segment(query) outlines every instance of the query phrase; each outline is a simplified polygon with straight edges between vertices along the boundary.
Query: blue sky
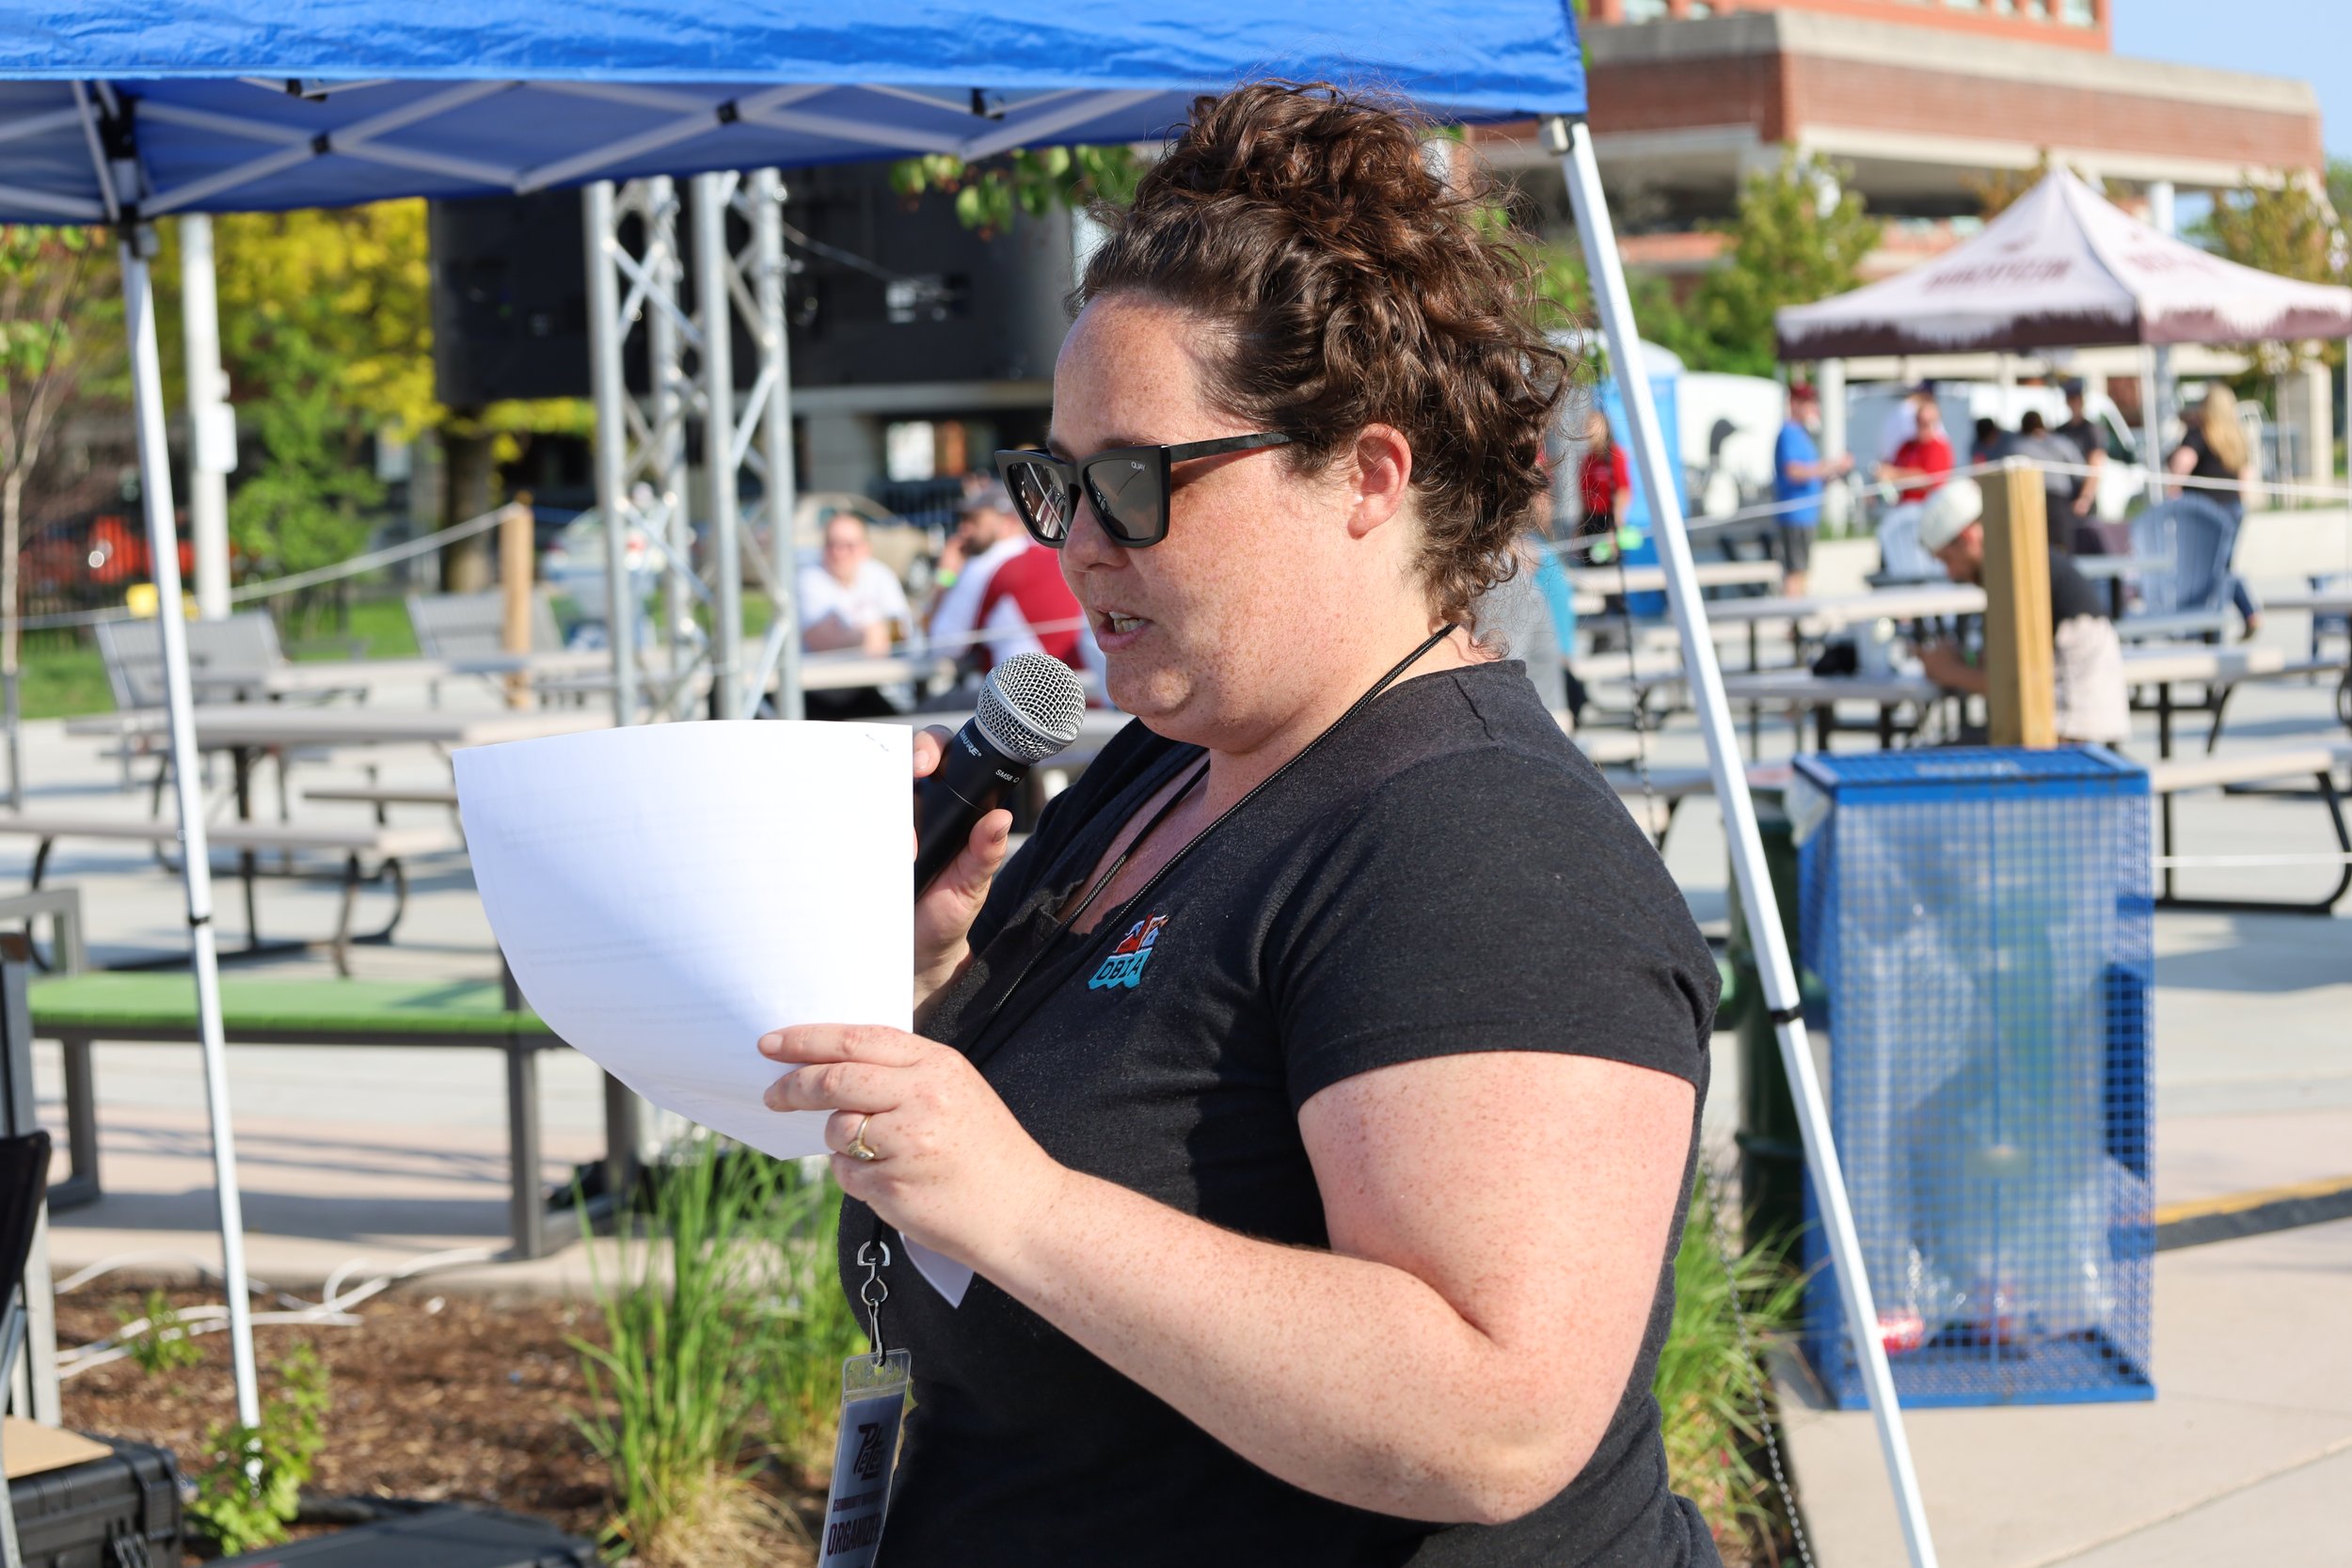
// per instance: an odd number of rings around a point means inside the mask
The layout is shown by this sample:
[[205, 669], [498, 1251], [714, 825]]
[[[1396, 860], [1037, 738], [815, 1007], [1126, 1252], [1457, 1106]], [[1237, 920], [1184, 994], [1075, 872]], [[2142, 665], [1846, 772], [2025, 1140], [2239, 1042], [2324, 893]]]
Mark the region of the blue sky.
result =
[[2335, 157], [2352, 157], [2352, 3], [2340, 0], [2113, 0], [2113, 45], [2119, 55], [2305, 78], [2312, 83], [2320, 99], [2328, 151]]

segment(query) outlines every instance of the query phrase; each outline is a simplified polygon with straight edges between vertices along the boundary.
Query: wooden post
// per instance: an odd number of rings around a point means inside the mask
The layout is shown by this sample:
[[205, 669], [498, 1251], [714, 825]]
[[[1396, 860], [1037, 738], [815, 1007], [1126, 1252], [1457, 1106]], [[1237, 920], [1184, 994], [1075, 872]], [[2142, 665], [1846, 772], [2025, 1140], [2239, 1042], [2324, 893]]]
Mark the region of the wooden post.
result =
[[[527, 655], [532, 652], [532, 618], [534, 562], [532, 511], [527, 492], [502, 509], [499, 530], [501, 572], [503, 604], [501, 648], [509, 654]], [[509, 707], [527, 706], [531, 683], [528, 672], [518, 670], [506, 676], [506, 698]]]
[[1984, 553], [1982, 579], [1988, 599], [1984, 641], [1990, 740], [1994, 746], [2047, 749], [2056, 745], [2054, 653], [2049, 578], [2045, 494], [2040, 470], [2026, 460], [2011, 458], [1982, 478]]

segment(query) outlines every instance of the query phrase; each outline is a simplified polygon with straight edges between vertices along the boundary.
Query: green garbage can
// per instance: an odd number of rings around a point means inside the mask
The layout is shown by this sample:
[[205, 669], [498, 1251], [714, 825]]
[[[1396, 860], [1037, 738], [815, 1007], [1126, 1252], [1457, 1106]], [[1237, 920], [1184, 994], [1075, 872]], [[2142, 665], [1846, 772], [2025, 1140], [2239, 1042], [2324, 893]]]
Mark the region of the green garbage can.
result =
[[[1804, 1225], [1804, 1161], [1802, 1132], [1761, 983], [1759, 966], [1734, 876], [1726, 958], [1730, 968], [1728, 1023], [1738, 1036], [1740, 1069], [1740, 1105], [1737, 1135], [1744, 1240], [1748, 1246], [1791, 1243]], [[1796, 955], [1799, 861], [1791, 825], [1780, 791], [1757, 786], [1753, 797], [1765, 858], [1784, 929]], [[1806, 1001], [1812, 1001], [1813, 987], [1806, 985]]]

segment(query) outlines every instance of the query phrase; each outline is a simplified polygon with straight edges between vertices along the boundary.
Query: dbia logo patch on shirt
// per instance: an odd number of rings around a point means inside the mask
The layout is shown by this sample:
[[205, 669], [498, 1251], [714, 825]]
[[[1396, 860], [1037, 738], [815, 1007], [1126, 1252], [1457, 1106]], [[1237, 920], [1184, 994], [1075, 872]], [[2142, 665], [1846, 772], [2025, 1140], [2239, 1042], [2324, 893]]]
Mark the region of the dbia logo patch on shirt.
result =
[[1157, 938], [1168, 920], [1167, 915], [1155, 914], [1136, 924], [1089, 981], [1089, 989], [1135, 988], [1139, 986], [1145, 967], [1152, 954]]

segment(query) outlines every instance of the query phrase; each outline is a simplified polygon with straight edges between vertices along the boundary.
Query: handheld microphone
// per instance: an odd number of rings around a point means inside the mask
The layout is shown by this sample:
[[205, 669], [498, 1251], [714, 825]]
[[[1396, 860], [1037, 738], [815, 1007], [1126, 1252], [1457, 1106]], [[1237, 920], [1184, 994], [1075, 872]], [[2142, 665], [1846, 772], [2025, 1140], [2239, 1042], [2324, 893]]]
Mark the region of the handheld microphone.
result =
[[947, 742], [940, 765], [917, 785], [918, 841], [914, 867], [914, 892], [918, 897], [966, 845], [976, 822], [1004, 802], [1035, 764], [1065, 749], [1077, 736], [1085, 706], [1085, 692], [1075, 673], [1057, 657], [1035, 652], [1017, 655], [994, 667], [982, 685], [974, 717]]

